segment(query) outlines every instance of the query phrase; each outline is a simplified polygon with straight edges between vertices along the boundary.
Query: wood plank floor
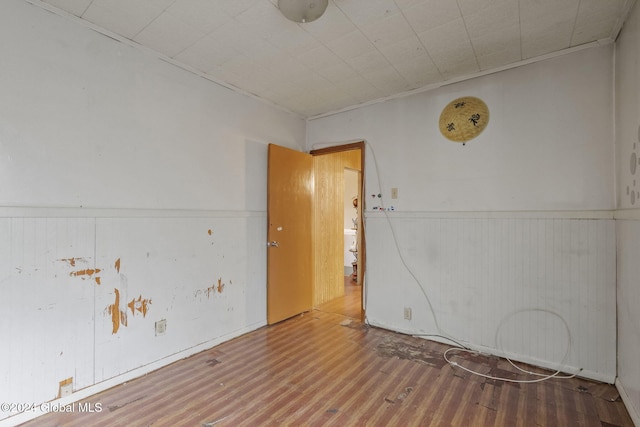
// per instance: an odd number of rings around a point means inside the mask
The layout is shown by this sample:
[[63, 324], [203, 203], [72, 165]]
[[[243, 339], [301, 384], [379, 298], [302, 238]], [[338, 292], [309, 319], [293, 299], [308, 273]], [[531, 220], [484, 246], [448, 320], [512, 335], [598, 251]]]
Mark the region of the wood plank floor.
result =
[[[446, 345], [370, 327], [359, 322], [359, 289], [348, 289], [345, 300], [327, 303], [310, 312], [269, 327], [265, 327], [87, 399], [82, 402], [100, 403], [104, 409], [99, 413], [49, 414], [29, 422], [25, 426], [345, 426], [572, 426], [625, 427], [633, 424], [613, 386], [580, 379], [555, 379], [533, 384], [517, 384], [484, 379], [448, 365], [443, 358]], [[459, 363], [491, 374], [515, 376], [513, 368], [504, 360], [493, 357], [466, 355]], [[352, 317], [344, 315], [343, 307]]]

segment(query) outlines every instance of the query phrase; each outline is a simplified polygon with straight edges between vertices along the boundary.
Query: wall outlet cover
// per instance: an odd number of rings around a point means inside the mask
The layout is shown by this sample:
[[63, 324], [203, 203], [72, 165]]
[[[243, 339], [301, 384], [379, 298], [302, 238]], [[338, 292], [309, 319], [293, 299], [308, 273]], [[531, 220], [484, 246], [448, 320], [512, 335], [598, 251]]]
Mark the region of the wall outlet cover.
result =
[[163, 320], [156, 321], [155, 324], [155, 336], [164, 335], [166, 331], [166, 319], [161, 319]]

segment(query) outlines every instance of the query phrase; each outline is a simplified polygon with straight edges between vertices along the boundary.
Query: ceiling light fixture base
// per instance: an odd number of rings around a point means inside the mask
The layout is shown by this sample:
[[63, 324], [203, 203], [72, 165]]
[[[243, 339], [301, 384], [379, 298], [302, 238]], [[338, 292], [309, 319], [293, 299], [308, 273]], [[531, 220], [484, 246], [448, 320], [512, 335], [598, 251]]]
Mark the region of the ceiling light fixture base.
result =
[[306, 23], [314, 21], [323, 15], [328, 5], [328, 0], [278, 0], [278, 7], [283, 15], [290, 20], [299, 23]]

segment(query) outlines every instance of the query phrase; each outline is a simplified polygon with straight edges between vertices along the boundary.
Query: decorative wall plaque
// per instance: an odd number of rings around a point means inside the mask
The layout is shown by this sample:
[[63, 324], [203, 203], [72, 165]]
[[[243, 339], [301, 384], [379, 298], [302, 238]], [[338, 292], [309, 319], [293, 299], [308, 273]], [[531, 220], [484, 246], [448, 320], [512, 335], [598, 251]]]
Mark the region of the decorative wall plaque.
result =
[[455, 142], [465, 143], [479, 135], [484, 130], [488, 123], [489, 119], [489, 110], [487, 106], [481, 99], [474, 97], [464, 97], [453, 100], [445, 107], [440, 115], [439, 126], [441, 133], [448, 139]]

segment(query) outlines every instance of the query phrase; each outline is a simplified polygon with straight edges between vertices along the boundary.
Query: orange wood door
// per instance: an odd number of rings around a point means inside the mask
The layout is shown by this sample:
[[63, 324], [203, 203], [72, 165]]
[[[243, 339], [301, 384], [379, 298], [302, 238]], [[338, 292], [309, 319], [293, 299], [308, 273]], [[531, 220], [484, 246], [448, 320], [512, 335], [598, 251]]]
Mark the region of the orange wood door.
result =
[[267, 237], [268, 241], [267, 266], [267, 323], [272, 324], [312, 309], [313, 264], [312, 244], [313, 170], [313, 159], [311, 155], [271, 144], [268, 150], [268, 192], [267, 196], [268, 222]]

